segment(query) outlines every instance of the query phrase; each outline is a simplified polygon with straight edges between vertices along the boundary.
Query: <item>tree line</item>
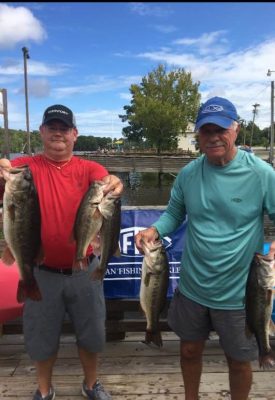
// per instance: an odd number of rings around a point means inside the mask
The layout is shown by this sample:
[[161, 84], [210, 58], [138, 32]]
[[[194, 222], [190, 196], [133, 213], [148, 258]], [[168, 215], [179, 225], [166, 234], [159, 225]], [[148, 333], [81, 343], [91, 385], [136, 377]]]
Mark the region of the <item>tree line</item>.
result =
[[[129, 124], [122, 129], [123, 140], [118, 141], [123, 142], [123, 146], [116, 146], [117, 139], [109, 137], [100, 137], [89, 135], [79, 135], [74, 150], [79, 151], [96, 151], [122, 147], [125, 150], [134, 148], [144, 150], [149, 149], [154, 150], [159, 154], [164, 151], [172, 151], [177, 149], [179, 136], [186, 132], [188, 124], [195, 121], [198, 110], [201, 104], [201, 96], [199, 92], [200, 83], [193, 82], [191, 73], [181, 68], [175, 69], [168, 72], [164, 64], [159, 64], [156, 68], [143, 77], [140, 84], [132, 84], [129, 89], [131, 96], [130, 104], [123, 106], [124, 114], [118, 115], [122, 122]], [[270, 128], [260, 129], [253, 121], [245, 122], [240, 115], [241, 127], [236, 143], [238, 145], [261, 146], [267, 148], [270, 142]], [[9, 129], [10, 151], [15, 153], [24, 152], [27, 141], [26, 131]], [[40, 151], [42, 147], [39, 131], [30, 132], [31, 149], [33, 153]], [[2, 150], [4, 145], [4, 130], [0, 127], [0, 142]]]
[[[74, 147], [74, 151], [96, 151], [104, 149], [109, 149], [113, 147], [116, 140], [109, 137], [97, 137], [90, 135], [79, 135]], [[25, 153], [27, 150], [27, 132], [24, 130], [8, 129], [9, 143], [10, 153]], [[35, 130], [35, 131], [30, 132], [30, 145], [32, 153], [36, 153], [42, 151], [42, 143], [39, 131]], [[0, 127], [0, 144], [2, 151], [2, 155], [4, 150], [4, 129]]]

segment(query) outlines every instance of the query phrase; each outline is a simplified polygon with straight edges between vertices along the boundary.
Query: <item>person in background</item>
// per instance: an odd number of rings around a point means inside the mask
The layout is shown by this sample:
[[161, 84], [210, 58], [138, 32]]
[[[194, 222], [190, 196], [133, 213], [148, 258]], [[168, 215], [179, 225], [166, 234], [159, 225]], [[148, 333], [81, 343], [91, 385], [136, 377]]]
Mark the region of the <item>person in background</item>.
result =
[[98, 260], [93, 256], [91, 247], [88, 248], [87, 256], [89, 267], [88, 271], [73, 272], [72, 268], [76, 247], [74, 242], [70, 238], [79, 204], [91, 184], [96, 180], [103, 180], [106, 184], [105, 193], [112, 191], [114, 195], [121, 196], [123, 189], [123, 185], [119, 178], [109, 174], [103, 166], [95, 162], [79, 158], [73, 155], [73, 148], [77, 138], [78, 132], [73, 112], [66, 106], [57, 104], [49, 107], [45, 110], [40, 128], [40, 132], [43, 144], [43, 153], [32, 157], [28, 156], [21, 157], [11, 161], [0, 159], [0, 169], [24, 165], [28, 165], [31, 171], [38, 194], [41, 213], [41, 236], [44, 255], [43, 263], [34, 268], [34, 274], [39, 286], [42, 296], [42, 301], [34, 301], [29, 298], [25, 300], [23, 315], [23, 324], [26, 349], [36, 367], [38, 383], [38, 388], [34, 395], [33, 400], [52, 400], [56, 397], [52, 382], [52, 373], [57, 356], [61, 331], [65, 312], [69, 314], [75, 329], [79, 355], [84, 374], [82, 393], [86, 398], [93, 400], [111, 400], [111, 396], [97, 378], [97, 367], [98, 353], [103, 351], [105, 340], [105, 302], [102, 282], [90, 278], [91, 270], [96, 267]]
[[[135, 238], [136, 246], [142, 253], [141, 243], [156, 240], [174, 232], [187, 216], [187, 229], [181, 264], [180, 278], [168, 311], [168, 322], [173, 331], [180, 337], [180, 359], [185, 391], [185, 400], [198, 400], [200, 380], [202, 369], [202, 356], [205, 343], [212, 328], [217, 332], [228, 363], [231, 400], [247, 400], [251, 386], [252, 376], [250, 361], [256, 359], [258, 354], [255, 338], [247, 338], [245, 332], [245, 318], [244, 301], [246, 284], [249, 268], [255, 252], [262, 252], [264, 241], [264, 212], [275, 223], [275, 173], [272, 167], [258, 157], [237, 148], [235, 144], [240, 128], [236, 107], [229, 100], [219, 97], [212, 97], [200, 107], [196, 122], [202, 156], [191, 162], [180, 171], [173, 186], [170, 199], [166, 210], [152, 226], [138, 233]], [[269, 256], [273, 259], [275, 251], [275, 241], [270, 246]]]

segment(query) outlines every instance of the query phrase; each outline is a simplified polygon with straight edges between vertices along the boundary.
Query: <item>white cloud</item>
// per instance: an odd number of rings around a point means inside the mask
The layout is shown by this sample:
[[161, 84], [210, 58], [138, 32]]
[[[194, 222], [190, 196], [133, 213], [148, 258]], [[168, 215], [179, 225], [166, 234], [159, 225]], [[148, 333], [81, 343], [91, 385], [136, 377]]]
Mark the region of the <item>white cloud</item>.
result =
[[122, 99], [129, 101], [132, 99], [132, 95], [129, 93], [119, 93], [119, 97]]
[[177, 29], [175, 26], [171, 25], [154, 25], [153, 27], [158, 31], [162, 33], [169, 34], [167, 33], [172, 33], [178, 30]]
[[54, 95], [58, 98], [66, 97], [78, 94], [83, 94], [98, 93], [107, 91], [111, 91], [126, 87], [130, 87], [131, 84], [135, 83], [139, 83], [141, 79], [140, 76], [126, 76], [110, 77], [101, 75], [103, 76], [98, 76], [90, 77], [91, 83], [89, 84], [72, 86], [68, 87], [60, 87], [53, 90]]
[[[66, 64], [53, 65], [49, 65], [29, 59], [27, 63], [27, 69], [28, 75], [43, 76], [54, 76], [62, 73], [70, 67]], [[15, 75], [17, 76], [24, 73], [24, 68], [23, 61], [20, 61], [12, 59], [4, 60], [4, 63], [0, 67], [0, 74], [7, 75]]]
[[21, 42], [28, 41], [32, 40], [36, 42], [40, 42], [46, 39], [47, 35], [40, 21], [36, 19], [30, 10], [24, 7], [14, 7], [4, 4], [0, 4], [0, 48], [13, 48], [17, 44]]

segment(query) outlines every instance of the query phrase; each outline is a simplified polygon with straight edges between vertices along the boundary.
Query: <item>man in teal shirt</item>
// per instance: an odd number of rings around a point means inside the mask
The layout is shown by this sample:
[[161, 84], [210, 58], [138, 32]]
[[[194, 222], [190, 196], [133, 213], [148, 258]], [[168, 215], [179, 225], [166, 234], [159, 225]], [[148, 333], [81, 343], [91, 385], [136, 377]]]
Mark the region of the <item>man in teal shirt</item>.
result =
[[[199, 111], [196, 124], [202, 156], [190, 163], [180, 171], [173, 186], [167, 209], [153, 226], [136, 234], [136, 246], [141, 251], [141, 241], [153, 241], [157, 238], [166, 236], [176, 230], [187, 216], [187, 230], [182, 257], [179, 285], [172, 299], [168, 315], [168, 323], [181, 339], [181, 364], [184, 383], [186, 400], [198, 400], [199, 386], [202, 367], [202, 355], [205, 342], [211, 329], [215, 329], [218, 334], [228, 362], [231, 400], [247, 400], [252, 381], [251, 360], [257, 358], [257, 348], [254, 338], [247, 338], [245, 334], [245, 320], [244, 299], [246, 282], [250, 264], [255, 252], [261, 252], [264, 242], [264, 227], [263, 218], [265, 212], [275, 223], [275, 172], [271, 166], [254, 155], [239, 149], [234, 145], [240, 129], [236, 107], [225, 98], [213, 97], [202, 105]], [[275, 241], [270, 250], [270, 256], [274, 257]]]

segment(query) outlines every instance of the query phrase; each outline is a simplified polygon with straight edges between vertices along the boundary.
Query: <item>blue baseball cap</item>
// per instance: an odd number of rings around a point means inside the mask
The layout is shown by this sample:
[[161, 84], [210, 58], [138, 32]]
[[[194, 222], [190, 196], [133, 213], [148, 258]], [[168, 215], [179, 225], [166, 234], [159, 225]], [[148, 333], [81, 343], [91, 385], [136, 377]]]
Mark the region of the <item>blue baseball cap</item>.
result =
[[212, 123], [226, 129], [230, 127], [233, 121], [238, 121], [239, 117], [236, 109], [234, 105], [228, 100], [224, 98], [218, 97], [213, 97], [205, 102], [200, 108], [198, 114], [195, 127], [195, 130], [199, 130], [204, 124]]

